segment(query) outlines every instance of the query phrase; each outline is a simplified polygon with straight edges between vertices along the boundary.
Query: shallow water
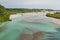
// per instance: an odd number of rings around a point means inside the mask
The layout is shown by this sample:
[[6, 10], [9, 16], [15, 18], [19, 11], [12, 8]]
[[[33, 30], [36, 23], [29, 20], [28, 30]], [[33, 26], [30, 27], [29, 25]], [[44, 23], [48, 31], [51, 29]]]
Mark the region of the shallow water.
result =
[[45, 16], [47, 14], [45, 13], [41, 13], [37, 15], [26, 15], [26, 14], [17, 18], [12, 19], [12, 21], [10, 22], [6, 22], [0, 25], [2, 28], [2, 26], [6, 26], [6, 30], [5, 28], [4, 30], [0, 32], [0, 40], [18, 40], [19, 36], [21, 38], [20, 36], [23, 34], [32, 34], [36, 32], [43, 32], [44, 34], [44, 36], [39, 40], [60, 40], [60, 30], [57, 25], [52, 23], [50, 19], [51, 18], [49, 18]]

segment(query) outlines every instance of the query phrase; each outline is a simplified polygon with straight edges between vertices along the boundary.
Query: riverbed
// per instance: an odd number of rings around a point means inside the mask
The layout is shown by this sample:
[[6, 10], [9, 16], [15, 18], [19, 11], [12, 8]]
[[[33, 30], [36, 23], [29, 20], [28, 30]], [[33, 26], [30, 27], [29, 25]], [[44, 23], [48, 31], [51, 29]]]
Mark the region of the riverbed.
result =
[[[38, 40], [60, 40], [60, 28], [58, 28], [58, 25], [57, 25], [53, 23], [52, 23], [50, 18], [45, 16], [46, 14], [47, 13], [39, 12], [37, 13], [27, 13], [19, 14], [20, 16], [12, 19], [12, 21], [6, 22], [0, 25], [1, 26], [6, 26], [6, 30], [5, 28], [1, 33], [0, 31], [0, 40], [16, 40], [20, 39], [21, 40], [21, 35], [24, 34], [29, 34], [33, 36], [34, 33], [38, 32], [42, 32], [43, 33], [43, 37], [42, 37]], [[32, 16], [32, 14], [33, 14], [33, 15]]]

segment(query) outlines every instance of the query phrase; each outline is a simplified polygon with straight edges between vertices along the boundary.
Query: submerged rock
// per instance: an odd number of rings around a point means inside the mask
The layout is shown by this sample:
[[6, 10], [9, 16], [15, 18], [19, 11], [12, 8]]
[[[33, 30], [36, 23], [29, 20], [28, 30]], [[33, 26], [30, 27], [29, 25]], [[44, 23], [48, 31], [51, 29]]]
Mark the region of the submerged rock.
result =
[[43, 35], [43, 33], [41, 32], [37, 32], [33, 34], [33, 39], [31, 40], [40, 40], [40, 39]]
[[21, 40], [32, 40], [33, 36], [30, 34], [24, 34], [21, 36]]
[[35, 32], [37, 33], [29, 34], [22, 34], [21, 36], [21, 40], [40, 40], [40, 39], [43, 35], [43, 33], [41, 32]]
[[6, 29], [6, 26], [2, 26], [4, 27], [0, 27], [0, 32], [1, 32]]

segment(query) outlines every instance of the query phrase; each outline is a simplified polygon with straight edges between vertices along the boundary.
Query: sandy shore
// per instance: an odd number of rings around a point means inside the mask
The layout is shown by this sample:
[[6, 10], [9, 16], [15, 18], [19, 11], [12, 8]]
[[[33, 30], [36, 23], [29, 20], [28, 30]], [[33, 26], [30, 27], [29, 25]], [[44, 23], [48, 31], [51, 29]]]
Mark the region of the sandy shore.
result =
[[49, 18], [51, 19], [51, 22], [56, 23], [54, 24], [60, 25], [60, 19], [53, 18]]
[[[38, 15], [42, 12], [37, 12], [39, 13], [22, 13], [24, 14], [20, 13], [16, 14], [10, 16], [10, 19], [16, 18], [22, 16], [23, 15], [27, 15], [25, 16], [29, 15], [36, 16], [34, 15]], [[52, 18], [48, 17], [52, 20], [50, 21], [56, 24], [60, 25], [60, 19]], [[26, 21], [27, 21], [27, 20], [26, 19]]]
[[33, 12], [31, 13], [19, 13], [11, 15], [10, 14], [10, 19], [16, 18], [24, 15], [33, 15], [34, 16], [40, 13], [40, 12], [37, 13]]
[[10, 19], [16, 18], [22, 16], [19, 14], [12, 14], [14, 15], [10, 15]]

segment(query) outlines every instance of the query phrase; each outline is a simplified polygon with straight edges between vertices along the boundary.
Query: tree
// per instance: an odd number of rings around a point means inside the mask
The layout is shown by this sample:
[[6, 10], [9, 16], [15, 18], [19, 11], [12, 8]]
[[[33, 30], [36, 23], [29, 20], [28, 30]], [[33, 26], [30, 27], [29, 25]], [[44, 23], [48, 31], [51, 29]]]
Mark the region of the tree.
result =
[[4, 22], [9, 20], [9, 16], [10, 16], [8, 12], [6, 10], [4, 6], [0, 5], [0, 22]]

